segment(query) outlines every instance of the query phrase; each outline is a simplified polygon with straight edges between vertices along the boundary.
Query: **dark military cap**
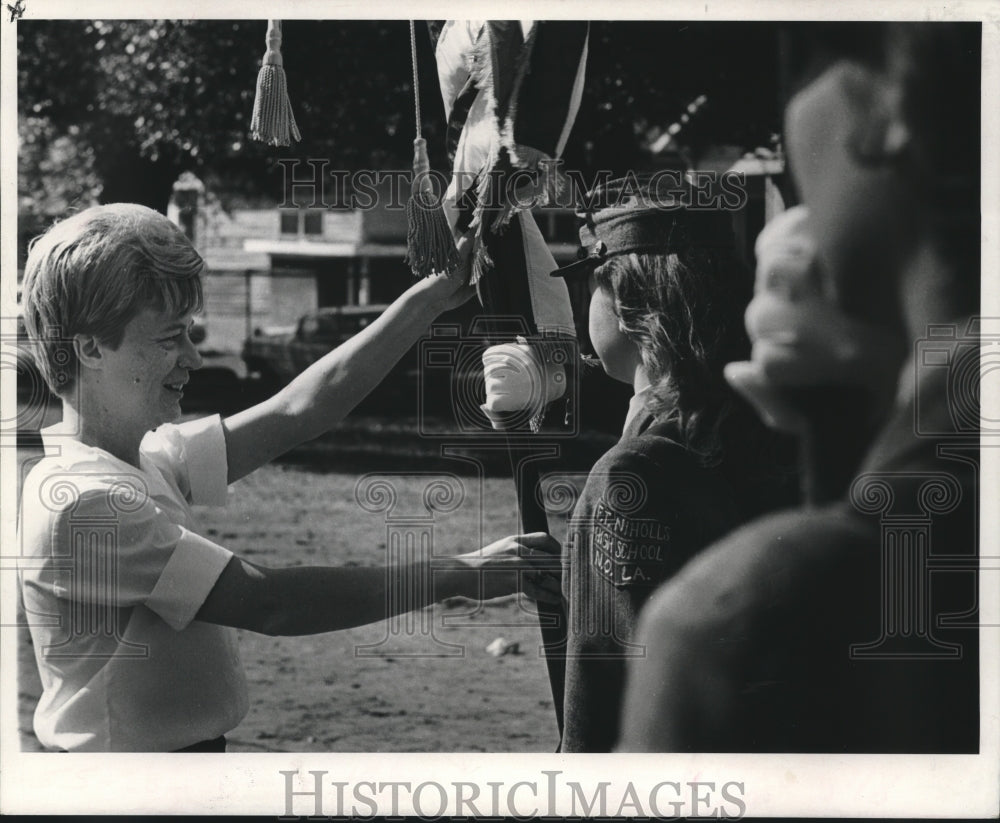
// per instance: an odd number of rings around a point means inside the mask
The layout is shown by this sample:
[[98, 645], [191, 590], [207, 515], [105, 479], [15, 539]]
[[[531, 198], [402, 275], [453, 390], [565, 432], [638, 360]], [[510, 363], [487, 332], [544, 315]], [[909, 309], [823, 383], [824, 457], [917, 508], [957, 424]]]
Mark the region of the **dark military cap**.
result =
[[[719, 208], [692, 208], [691, 188], [681, 181], [681, 186], [676, 185], [677, 178], [629, 176], [608, 182], [589, 191], [585, 197], [586, 206], [576, 212], [580, 222], [578, 260], [551, 272], [552, 276], [562, 277], [586, 275], [613, 257], [626, 254], [670, 254], [694, 247], [733, 248], [734, 242], [731, 213]], [[664, 181], [675, 180], [674, 186]]]

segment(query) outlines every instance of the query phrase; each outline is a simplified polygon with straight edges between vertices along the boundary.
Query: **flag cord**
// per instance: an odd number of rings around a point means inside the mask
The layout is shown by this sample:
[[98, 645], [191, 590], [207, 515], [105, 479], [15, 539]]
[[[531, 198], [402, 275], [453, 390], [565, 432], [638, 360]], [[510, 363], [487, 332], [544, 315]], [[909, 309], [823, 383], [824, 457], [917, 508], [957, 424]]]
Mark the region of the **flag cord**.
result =
[[413, 20], [409, 21], [410, 34], [411, 56], [413, 76], [413, 82], [415, 109], [416, 136], [418, 139], [422, 136], [418, 69], [415, 29], [415, 24]]

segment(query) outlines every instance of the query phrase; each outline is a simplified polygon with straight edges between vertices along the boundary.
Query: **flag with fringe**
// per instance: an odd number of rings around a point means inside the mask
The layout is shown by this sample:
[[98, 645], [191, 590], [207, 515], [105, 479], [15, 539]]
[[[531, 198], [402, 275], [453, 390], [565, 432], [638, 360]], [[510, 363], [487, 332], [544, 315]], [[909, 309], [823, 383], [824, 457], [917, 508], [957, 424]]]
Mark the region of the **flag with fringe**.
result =
[[585, 21], [450, 21], [430, 26], [448, 124], [446, 140], [454, 171], [445, 204], [459, 230], [473, 229], [476, 238], [473, 277], [475, 283], [492, 266], [484, 238], [487, 232], [501, 233], [517, 213], [527, 213], [531, 206], [544, 206], [554, 202], [563, 191], [564, 179], [557, 162], [566, 144], [582, 98], [590, 24]]

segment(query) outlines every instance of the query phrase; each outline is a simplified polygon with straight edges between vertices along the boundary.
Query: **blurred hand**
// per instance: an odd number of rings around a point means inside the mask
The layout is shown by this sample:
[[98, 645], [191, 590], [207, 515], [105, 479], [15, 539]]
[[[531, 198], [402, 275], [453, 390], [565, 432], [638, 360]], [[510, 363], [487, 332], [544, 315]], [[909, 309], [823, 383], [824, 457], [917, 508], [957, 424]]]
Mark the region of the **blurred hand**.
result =
[[566, 375], [562, 365], [543, 363], [534, 347], [519, 337], [519, 342], [502, 344], [487, 348], [482, 357], [485, 377], [486, 401], [482, 408], [489, 417], [492, 413], [515, 412], [528, 409], [540, 410], [546, 405], [562, 396], [566, 388]]
[[533, 599], [548, 602], [558, 602], [561, 597], [561, 546], [556, 540], [545, 532], [505, 537], [477, 551], [450, 558], [468, 569], [477, 571], [478, 584], [468, 596], [486, 600], [520, 591]]
[[753, 346], [750, 361], [727, 364], [724, 373], [729, 384], [753, 405], [765, 422], [773, 428], [793, 433], [804, 431], [806, 418], [790, 404], [784, 389], [823, 386], [858, 386], [883, 395], [894, 386], [903, 354], [901, 341], [882, 328], [856, 320], [844, 313], [826, 293], [816, 259], [815, 246], [808, 225], [808, 210], [799, 205], [778, 216], [767, 225], [758, 238], [756, 248], [758, 262], [755, 295], [745, 314], [746, 327]]

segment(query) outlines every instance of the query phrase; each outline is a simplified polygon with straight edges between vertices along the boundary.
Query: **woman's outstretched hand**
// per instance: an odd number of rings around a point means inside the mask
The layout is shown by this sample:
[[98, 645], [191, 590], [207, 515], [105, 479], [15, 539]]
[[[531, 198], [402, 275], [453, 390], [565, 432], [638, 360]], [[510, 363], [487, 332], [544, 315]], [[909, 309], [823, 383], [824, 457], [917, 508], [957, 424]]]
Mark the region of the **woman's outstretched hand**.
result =
[[468, 573], [461, 576], [466, 580], [462, 594], [475, 599], [486, 600], [520, 591], [532, 599], [548, 602], [558, 602], [561, 597], [561, 548], [559, 543], [547, 533], [537, 533], [505, 537], [477, 551], [441, 560]]
[[459, 263], [455, 270], [449, 274], [432, 274], [420, 282], [429, 296], [439, 308], [439, 313], [461, 306], [476, 293], [476, 287], [469, 285], [472, 265], [473, 238], [471, 232], [460, 237], [456, 242], [459, 258]]

